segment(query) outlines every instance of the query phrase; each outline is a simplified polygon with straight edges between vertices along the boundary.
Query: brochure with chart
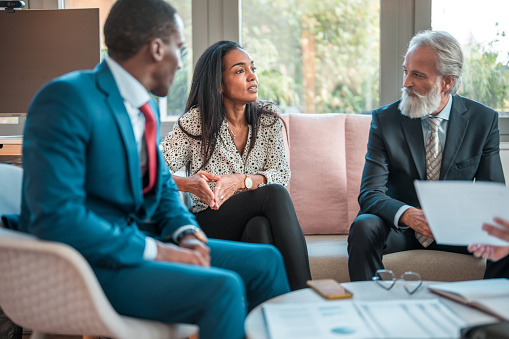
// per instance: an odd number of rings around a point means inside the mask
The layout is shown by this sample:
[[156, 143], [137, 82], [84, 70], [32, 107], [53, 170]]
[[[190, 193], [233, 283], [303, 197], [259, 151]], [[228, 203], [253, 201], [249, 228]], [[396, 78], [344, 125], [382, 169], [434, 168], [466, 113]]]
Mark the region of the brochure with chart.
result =
[[271, 303], [263, 304], [263, 311], [269, 334], [271, 339], [301, 339], [318, 338], [322, 339], [373, 338], [455, 338], [460, 336], [460, 329], [466, 325], [465, 321], [460, 318], [438, 299], [430, 299], [428, 300], [405, 300], [373, 301], [367, 302], [347, 300], [316, 303], [283, 304]]

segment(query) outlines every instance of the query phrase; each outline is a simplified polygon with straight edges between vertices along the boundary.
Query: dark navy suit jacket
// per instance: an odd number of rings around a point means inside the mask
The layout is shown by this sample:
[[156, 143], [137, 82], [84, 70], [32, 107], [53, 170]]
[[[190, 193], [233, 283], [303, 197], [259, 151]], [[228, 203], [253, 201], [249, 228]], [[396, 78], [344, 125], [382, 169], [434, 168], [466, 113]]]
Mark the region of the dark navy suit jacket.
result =
[[[359, 196], [360, 214], [373, 214], [379, 216], [389, 225], [393, 225], [395, 214], [404, 205], [420, 207], [414, 186], [414, 180], [426, 180], [425, 146], [420, 119], [412, 119], [402, 115], [398, 107], [400, 101], [391, 104], [378, 109], [373, 112], [366, 157]], [[480, 180], [504, 182], [504, 176], [499, 153], [499, 141], [498, 116], [497, 112], [477, 102], [455, 95], [453, 101], [448, 126], [446, 142], [443, 151], [443, 157], [439, 180]]]

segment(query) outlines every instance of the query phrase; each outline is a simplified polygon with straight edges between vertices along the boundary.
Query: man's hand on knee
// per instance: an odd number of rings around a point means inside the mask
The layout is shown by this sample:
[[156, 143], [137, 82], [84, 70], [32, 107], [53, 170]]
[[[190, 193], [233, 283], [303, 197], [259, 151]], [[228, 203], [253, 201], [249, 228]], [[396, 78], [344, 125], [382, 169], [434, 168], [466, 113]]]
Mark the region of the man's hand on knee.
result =
[[[197, 249], [193, 249], [175, 245], [173, 244], [157, 242], [157, 255], [155, 259], [157, 261], [164, 261], [184, 263], [210, 267], [210, 255], [205, 255]], [[202, 244], [202, 245], [208, 249], [208, 247]]]
[[210, 248], [201, 241], [197, 239], [192, 235], [187, 236], [183, 237], [179, 244], [179, 246], [187, 249], [198, 251], [208, 262], [208, 266], [210, 266]]
[[414, 231], [429, 238], [434, 239], [433, 235], [430, 229], [427, 221], [422, 210], [415, 208], [408, 208], [401, 216], [400, 221], [402, 224], [414, 229]]

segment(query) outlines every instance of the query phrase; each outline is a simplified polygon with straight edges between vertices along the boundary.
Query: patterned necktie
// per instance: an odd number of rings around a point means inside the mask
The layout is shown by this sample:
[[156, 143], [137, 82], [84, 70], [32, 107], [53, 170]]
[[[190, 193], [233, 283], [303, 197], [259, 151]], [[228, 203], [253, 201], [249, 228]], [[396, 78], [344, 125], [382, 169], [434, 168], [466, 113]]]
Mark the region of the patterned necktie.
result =
[[139, 108], [139, 109], [143, 114], [145, 118], [145, 138], [147, 149], [147, 155], [148, 177], [149, 178], [148, 183], [143, 189], [142, 193], [145, 194], [151, 190], [154, 186], [156, 180], [157, 170], [157, 154], [156, 135], [157, 131], [155, 118], [152, 110], [148, 102]]
[[[432, 118], [428, 118], [426, 119], [429, 124], [431, 128], [427, 141], [426, 146], [426, 172], [427, 180], [435, 181], [439, 179], [442, 159], [442, 151], [441, 146], [438, 135], [438, 129], [443, 119], [434, 117]], [[417, 233], [414, 234], [418, 240], [424, 247], [428, 247], [434, 240]]]

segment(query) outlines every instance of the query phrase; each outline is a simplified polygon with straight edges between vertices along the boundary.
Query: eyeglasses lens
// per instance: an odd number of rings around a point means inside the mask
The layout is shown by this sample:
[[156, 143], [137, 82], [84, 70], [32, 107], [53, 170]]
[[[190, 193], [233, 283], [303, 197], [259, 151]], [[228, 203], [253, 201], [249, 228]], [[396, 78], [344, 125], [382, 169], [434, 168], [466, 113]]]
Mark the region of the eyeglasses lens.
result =
[[400, 277], [403, 281], [405, 290], [410, 294], [412, 294], [416, 292], [422, 284], [422, 280], [420, 275], [418, 273], [412, 272], [406, 272]]
[[394, 274], [391, 270], [378, 270], [376, 273], [375, 277], [371, 278], [375, 281], [382, 287], [387, 290], [391, 289], [394, 285], [396, 280], [396, 278]]

